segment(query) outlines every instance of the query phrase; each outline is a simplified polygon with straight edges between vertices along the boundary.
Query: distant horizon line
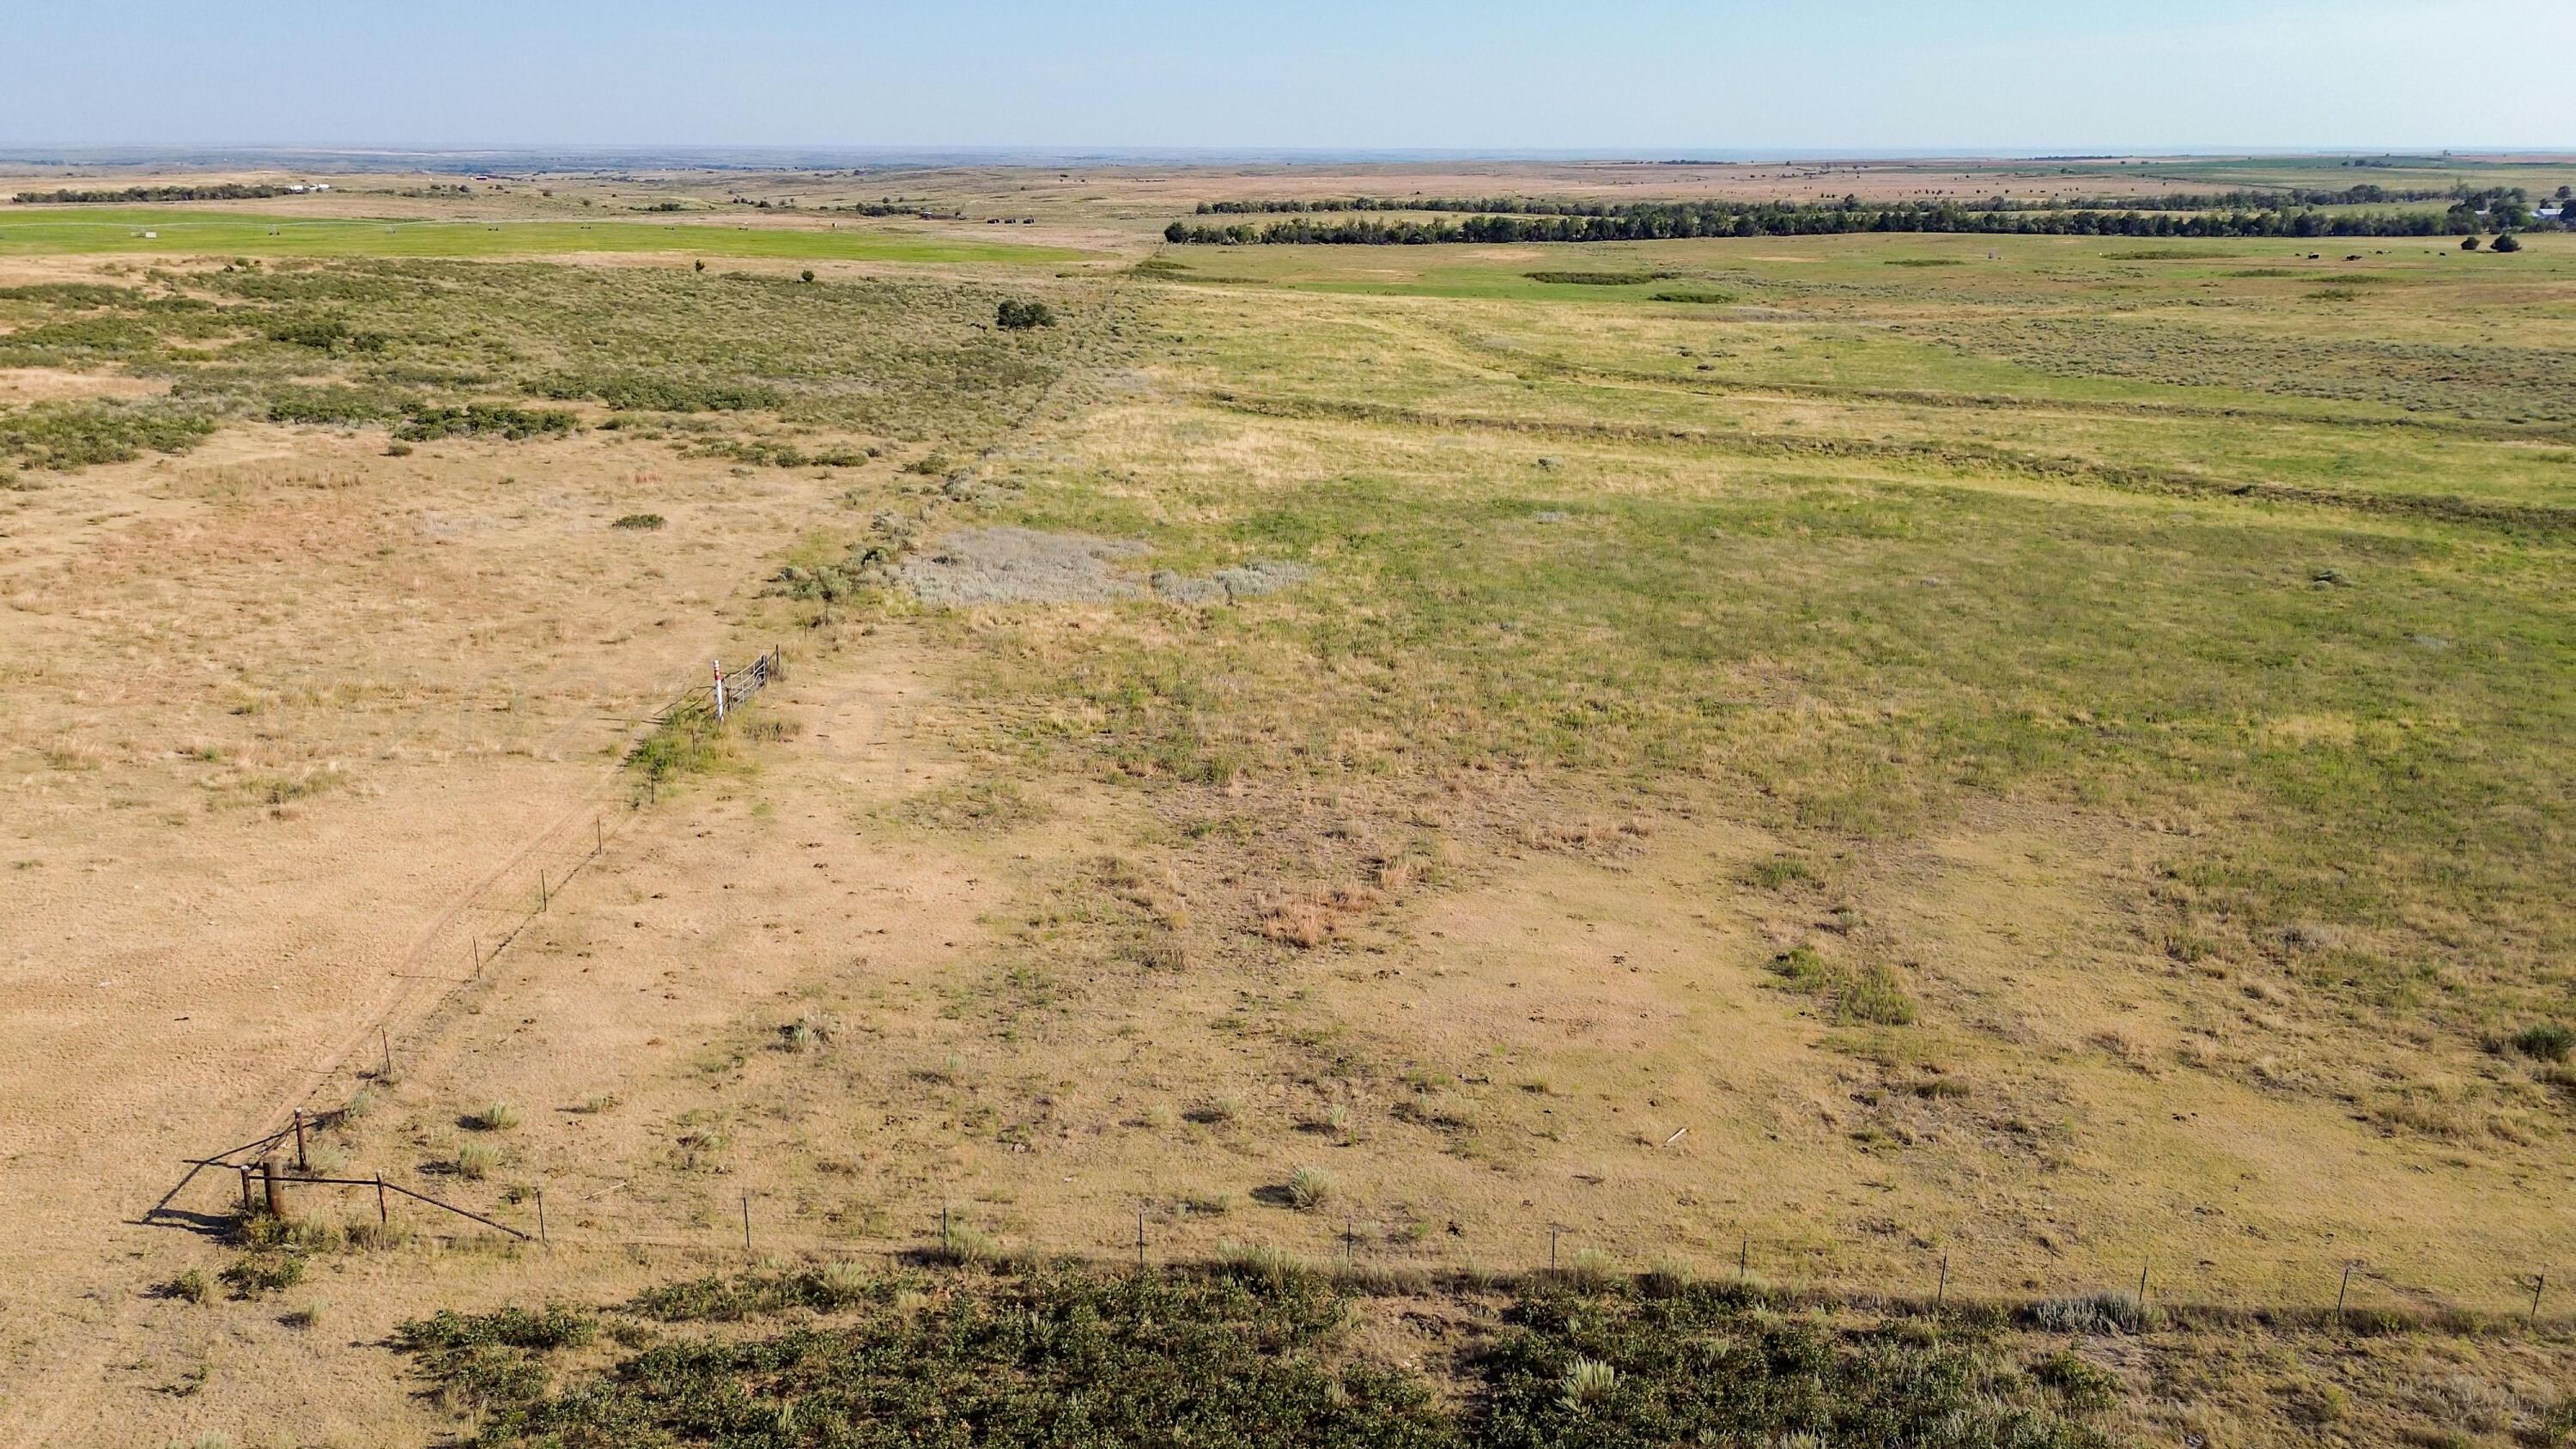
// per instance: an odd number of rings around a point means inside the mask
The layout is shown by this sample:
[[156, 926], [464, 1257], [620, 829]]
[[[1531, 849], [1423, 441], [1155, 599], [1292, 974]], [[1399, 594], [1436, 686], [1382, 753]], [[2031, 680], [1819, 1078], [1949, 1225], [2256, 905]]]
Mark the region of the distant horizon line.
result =
[[2557, 147], [2522, 145], [2362, 146], [2238, 146], [2206, 144], [2130, 148], [2073, 146], [2027, 147], [1730, 146], [1502, 147], [926, 144], [379, 143], [22, 143], [0, 142], [0, 164], [67, 166], [267, 160], [346, 165], [370, 161], [636, 162], [701, 160], [765, 168], [855, 162], [872, 165], [916, 165], [971, 160], [992, 164], [1093, 164], [1271, 162], [1397, 163], [1442, 161], [1724, 165], [1929, 160], [2081, 163], [2283, 157], [2576, 160], [2576, 143]]

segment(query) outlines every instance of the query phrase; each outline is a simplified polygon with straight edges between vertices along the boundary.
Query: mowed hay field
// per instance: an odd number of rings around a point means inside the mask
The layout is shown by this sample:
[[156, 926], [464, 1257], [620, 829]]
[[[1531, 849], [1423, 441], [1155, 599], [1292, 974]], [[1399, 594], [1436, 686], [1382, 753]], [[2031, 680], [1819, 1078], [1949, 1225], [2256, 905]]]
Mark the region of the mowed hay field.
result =
[[[2508, 257], [2443, 243], [1869, 237], [1509, 248], [1129, 248], [1125, 267], [796, 276], [798, 254], [608, 266], [460, 257], [43, 262], [0, 289], [11, 652], [40, 671], [2, 716], [12, 772], [11, 1064], [8, 1423], [31, 1441], [357, 1442], [701, 1420], [650, 1396], [745, 1365], [675, 1359], [605, 1398], [547, 1399], [703, 1318], [824, 1324], [864, 1360], [912, 1314], [1207, 1314], [1010, 1279], [827, 1277], [679, 1307], [656, 1284], [947, 1247], [951, 1259], [1231, 1260], [1302, 1354], [1399, 1374], [1355, 1390], [1434, 1443], [1456, 1404], [1478, 1443], [1608, 1432], [1546, 1416], [1620, 1398], [1572, 1357], [1662, 1383], [1641, 1312], [1737, 1343], [1793, 1332], [1989, 1377], [1958, 1442], [2024, 1442], [2484, 1439], [2563, 1432], [2564, 1326], [2477, 1333], [2406, 1314], [2516, 1315], [2567, 1259], [2569, 631], [2576, 250], [2542, 234]], [[2137, 1285], [2160, 1303], [2385, 1313], [2361, 1347], [2305, 1319], [2184, 1318], [2139, 1336], [2073, 1312], [2005, 1314], [1958, 1339], [1856, 1306], [1566, 1309], [1507, 1284], [1558, 1256], [1588, 1292], [1634, 1270], [1819, 1293], [1935, 1293], [2038, 1305]], [[192, 1156], [357, 1100], [313, 1152], [534, 1232], [542, 1192], [549, 1248], [514, 1245], [415, 1211], [384, 1233], [369, 1190], [308, 1189], [294, 1242], [217, 1243], [229, 1177], [138, 1221]], [[784, 641], [792, 668], [724, 733], [627, 759], [643, 715], [706, 671]], [[462, 1328], [387, 1351], [403, 1319], [551, 1300], [630, 1307], [601, 1329]], [[1315, 1305], [1297, 1263], [1347, 1263], [1363, 1296]], [[794, 1440], [789, 1373], [743, 1410]], [[998, 304], [1045, 299], [1055, 326], [997, 331]], [[1664, 1403], [1650, 1423], [1755, 1432]]]

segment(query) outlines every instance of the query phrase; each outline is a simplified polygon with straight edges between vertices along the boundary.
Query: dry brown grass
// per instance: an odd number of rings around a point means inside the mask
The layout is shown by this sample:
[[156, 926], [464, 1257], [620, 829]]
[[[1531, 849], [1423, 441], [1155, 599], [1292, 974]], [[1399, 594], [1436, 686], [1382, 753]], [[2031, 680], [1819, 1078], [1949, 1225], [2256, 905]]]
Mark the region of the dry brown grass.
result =
[[[737, 468], [601, 433], [545, 444], [425, 443], [399, 459], [360, 434], [242, 426], [191, 455], [74, 473], [7, 502], [6, 642], [28, 666], [0, 724], [10, 779], [9, 1053], [0, 1154], [51, 1169], [0, 1189], [16, 1330], [0, 1352], [11, 1429], [44, 1441], [129, 1441], [292, 1421], [317, 1442], [428, 1438], [445, 1427], [371, 1348], [401, 1316], [560, 1295], [594, 1298], [741, 1259], [746, 1198], [758, 1257], [920, 1249], [946, 1206], [996, 1249], [1127, 1255], [1143, 1200], [1154, 1257], [1216, 1257], [1223, 1240], [1392, 1275], [1533, 1268], [1556, 1222], [1598, 1260], [1801, 1283], [1928, 1285], [1947, 1254], [1956, 1291], [2071, 1294], [2127, 1284], [2148, 1258], [2159, 1295], [2247, 1303], [2330, 1303], [2342, 1260], [2370, 1257], [2356, 1293], [2376, 1306], [2519, 1302], [2512, 1275], [2570, 1242], [2553, 1197], [2566, 1070], [2345, 1011], [2334, 972], [2377, 941], [2339, 921], [2251, 927], [2165, 864], [2255, 807], [2229, 791], [2142, 811], [2010, 788], [1918, 811], [1898, 831], [1729, 788], [1722, 769], [1922, 705], [1801, 699], [1794, 656], [1693, 666], [1710, 703], [1757, 699], [1685, 769], [1539, 763], [1409, 658], [1297, 654], [1250, 636], [1134, 704], [1033, 687], [1101, 661], [1100, 641], [1185, 652], [1225, 637], [1219, 620], [1150, 605], [929, 617], [900, 604], [835, 617], [757, 592], [772, 564], [835, 553], [873, 509], [949, 510], [890, 459], [865, 469]], [[1076, 476], [1089, 532], [1172, 535], [1369, 466], [1432, 487], [1538, 476], [1575, 501], [1822, 497], [1863, 531], [1897, 522], [1874, 500], [1905, 465], [1864, 458], [1789, 477], [1776, 457], [1335, 419], [1247, 417], [1199, 397], [1213, 351], [1330, 335], [1404, 382], [1464, 375], [1479, 407], [1626, 413], [1640, 388], [1537, 394], [1510, 353], [1460, 342], [1498, 308], [1214, 293], [1152, 321], [1181, 342], [1160, 369], [1086, 376], [985, 469], [994, 511]], [[356, 1087], [386, 1017], [398, 1068], [331, 1150], [531, 1227], [543, 1189], [554, 1252], [431, 1238], [318, 1262], [321, 1334], [134, 1296], [212, 1258], [193, 1237], [124, 1223], [169, 1183], [168, 1160]], [[2467, 1424], [2552, 1362], [2516, 1347], [2495, 1370], [2427, 1340], [2301, 1345], [2296, 1366], [2250, 1338], [2242, 1352], [2099, 1342], [2156, 1431], [2276, 1438], [2309, 1378], [2368, 1380], [2374, 1397], [2344, 1420], [2385, 1441], [2434, 1411], [2380, 1405], [2389, 1383]], [[581, 855], [634, 717], [705, 667], [786, 637], [796, 664], [725, 771], [691, 778], [640, 813], [474, 983], [475, 956], [533, 905], [533, 870]], [[1768, 967], [1801, 944], [1842, 967], [1885, 970], [1921, 1008], [1910, 1026], [1852, 1017]], [[2213, 507], [1971, 472], [1933, 489], [2207, 527]], [[498, 1100], [523, 1115], [481, 1178], [450, 1178], [461, 1106]], [[1259, 603], [1293, 618], [1349, 605], [1327, 585], [1369, 556], [1328, 536], [1312, 547], [1326, 582]], [[1760, 429], [1861, 427], [1849, 403], [1772, 397], [1739, 404]], [[1866, 556], [1788, 529], [1775, 576], [1819, 587]], [[1597, 340], [1625, 368], [1703, 323], [1607, 318]], [[1535, 564], [1580, 520], [1512, 517], [1478, 537]], [[1832, 766], [1912, 807], [1924, 769], [1844, 754]], [[2266, 733], [2265, 749], [2340, 748], [2370, 735], [2321, 717]], [[1196, 756], [1143, 738], [1198, 699], [1216, 724]], [[1869, 427], [1962, 426], [1957, 416], [1889, 407]], [[2112, 447], [2131, 434], [2090, 420], [2049, 425]], [[1393, 724], [1345, 701], [1423, 700]], [[2298, 522], [2393, 550], [2399, 533]]]

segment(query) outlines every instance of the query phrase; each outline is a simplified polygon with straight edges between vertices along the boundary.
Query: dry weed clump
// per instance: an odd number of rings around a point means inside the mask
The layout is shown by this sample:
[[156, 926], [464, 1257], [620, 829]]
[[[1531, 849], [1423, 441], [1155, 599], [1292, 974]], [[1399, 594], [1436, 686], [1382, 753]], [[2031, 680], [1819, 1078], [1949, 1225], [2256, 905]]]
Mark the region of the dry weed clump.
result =
[[1606, 824], [1591, 820], [1569, 822], [1532, 820], [1524, 821], [1515, 834], [1522, 847], [1535, 850], [1609, 850], [1635, 845], [1653, 834], [1652, 824], [1642, 817], [1631, 817], [1618, 822]]
[[1265, 939], [1309, 950], [1321, 947], [1344, 935], [1352, 923], [1372, 913], [1384, 903], [1384, 896], [1373, 886], [1337, 886], [1282, 895], [1269, 894], [1256, 899], [1256, 932]]
[[1301, 1166], [1293, 1172], [1286, 1185], [1286, 1196], [1292, 1206], [1302, 1211], [1314, 1211], [1329, 1205], [1337, 1196], [1338, 1184], [1331, 1174], [1315, 1167]]
[[473, 1130], [486, 1132], [503, 1131], [516, 1127], [523, 1118], [516, 1106], [508, 1102], [496, 1099], [480, 1105], [464, 1117], [463, 1124]]

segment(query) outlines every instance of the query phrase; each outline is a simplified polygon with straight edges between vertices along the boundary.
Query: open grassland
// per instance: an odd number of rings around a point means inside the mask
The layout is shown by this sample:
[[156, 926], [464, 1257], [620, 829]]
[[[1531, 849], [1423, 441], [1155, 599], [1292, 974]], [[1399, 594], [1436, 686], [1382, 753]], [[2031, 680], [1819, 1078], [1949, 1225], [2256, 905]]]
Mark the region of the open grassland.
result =
[[991, 430], [1054, 374], [1052, 330], [1005, 334], [992, 324], [1003, 289], [940, 281], [800, 277], [668, 267], [572, 269], [545, 263], [376, 262], [150, 270], [125, 285], [38, 282], [0, 289], [0, 368], [100, 372], [161, 385], [155, 398], [56, 399], [0, 416], [0, 466], [61, 470], [150, 452], [184, 452], [226, 420], [393, 429], [403, 443], [453, 435], [560, 436], [586, 417], [605, 430], [679, 439], [755, 461], [793, 463], [813, 454], [846, 462], [883, 454], [888, 445]]
[[133, 254], [299, 257], [480, 258], [576, 253], [666, 253], [718, 257], [869, 262], [1051, 264], [1086, 260], [1086, 253], [1068, 248], [975, 240], [880, 224], [818, 220], [797, 226], [629, 221], [458, 221], [276, 215], [170, 208], [15, 208], [0, 212], [0, 256]]
[[[298, 1437], [905, 1442], [1039, 1431], [1099, 1443], [1186, 1421], [1216, 1442], [1651, 1443], [1814, 1434], [1826, 1442], [2544, 1442], [2568, 1432], [2562, 1303], [2517, 1322], [2571, 1253], [2570, 637], [2576, 249], [2543, 235], [2509, 258], [2393, 244], [1890, 236], [1511, 248], [1177, 249], [1104, 274], [798, 275], [794, 264], [365, 258], [144, 267], [53, 261], [0, 279], [0, 441], [12, 652], [46, 662], [5, 714], [12, 869], [43, 907], [15, 918], [5, 1005], [25, 1034], [9, 1153], [90, 1185], [11, 1201], [11, 1427], [40, 1440]], [[222, 1245], [130, 1218], [175, 1178], [162, 1161], [352, 1100], [313, 1157], [549, 1232], [551, 1251], [465, 1234], [357, 1187], [295, 1192], [299, 1226], [230, 1221], [229, 1177], [172, 1202]], [[792, 668], [721, 734], [644, 731], [664, 693], [783, 639]], [[849, 1267], [911, 1252], [964, 1265], [956, 1276]]]

